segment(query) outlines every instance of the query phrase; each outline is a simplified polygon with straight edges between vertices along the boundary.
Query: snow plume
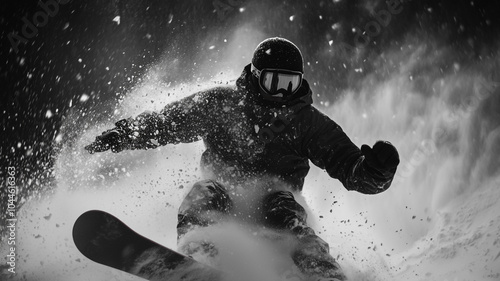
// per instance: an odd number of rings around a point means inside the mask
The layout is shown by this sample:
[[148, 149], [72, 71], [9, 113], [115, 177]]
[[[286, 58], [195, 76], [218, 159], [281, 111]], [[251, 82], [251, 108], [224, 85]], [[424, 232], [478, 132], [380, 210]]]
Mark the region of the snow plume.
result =
[[[90, 123], [87, 129], [76, 133], [77, 137], [63, 147], [58, 155], [54, 171], [57, 181], [52, 193], [39, 200], [31, 200], [24, 205], [18, 213], [17, 245], [16, 249], [18, 257], [16, 269], [16, 280], [138, 280], [137, 279], [91, 262], [83, 257], [75, 247], [71, 236], [72, 226], [77, 217], [87, 210], [96, 209], [104, 210], [117, 215], [134, 229], [158, 242], [171, 247], [175, 247], [176, 236], [175, 227], [177, 219], [176, 212], [184, 194], [190, 185], [197, 180], [199, 159], [202, 149], [201, 144], [170, 146], [152, 151], [132, 151], [118, 154], [106, 153], [90, 155], [82, 149], [104, 130], [113, 126], [113, 121], [141, 110], [154, 108], [150, 100], [160, 103], [164, 99], [169, 99], [168, 92], [182, 95], [181, 89], [192, 91], [199, 89], [197, 85], [179, 85], [179, 88], [171, 88], [156, 81], [148, 81], [130, 93], [109, 120], [101, 123]], [[64, 133], [70, 133], [73, 128], [79, 128], [78, 124], [72, 124], [74, 120], [70, 115], [63, 129]], [[7, 250], [2, 243], [2, 257]], [[44, 254], [35, 256], [35, 252]], [[135, 104], [130, 100], [137, 100]]]
[[[297, 244], [295, 238], [289, 235], [269, 230], [265, 230], [248, 225], [244, 226], [239, 222], [226, 222], [217, 225], [199, 229], [186, 234], [181, 240], [179, 246], [182, 251], [188, 253], [197, 260], [221, 269], [231, 276], [230, 280], [254, 281], [255, 280], [282, 280], [286, 276], [291, 278], [287, 280], [301, 280], [297, 277], [301, 276], [297, 268], [293, 266], [293, 261], [291, 258], [291, 251]], [[213, 248], [208, 247], [206, 251], [198, 249], [210, 244]]]
[[500, 74], [500, 54], [485, 55], [476, 60], [464, 59], [453, 49], [430, 42], [425, 44], [410, 42], [399, 48], [387, 50], [373, 61], [374, 71], [366, 74], [351, 88], [345, 90], [341, 98], [326, 110], [333, 119], [337, 121], [358, 146], [364, 143], [372, 145], [379, 139], [391, 141], [400, 151], [401, 163], [392, 186], [387, 192], [374, 196], [345, 193], [339, 184], [327, 179], [320, 173], [311, 175], [304, 191], [319, 218], [318, 222], [328, 241], [334, 241], [333, 249], [340, 254], [340, 262], [348, 266], [352, 278], [364, 280], [496, 280], [500, 275], [498, 265], [500, 222], [499, 160], [500, 140]]
[[[264, 34], [252, 30], [252, 26], [243, 26], [236, 29], [233, 35], [224, 40], [225, 44], [210, 49], [214, 52], [201, 59], [193, 58], [193, 64], [198, 69], [196, 75], [185, 77], [191, 70], [182, 69], [176, 55], [168, 52], [139, 79], [139, 83], [120, 99], [113, 113], [103, 120], [101, 116], [83, 116], [76, 110], [68, 114], [60, 131], [65, 137], [57, 156], [54, 171], [56, 179], [53, 190], [39, 198], [28, 200], [18, 212], [15, 280], [138, 280], [133, 277], [91, 262], [83, 257], [74, 246], [71, 235], [73, 223], [79, 215], [90, 209], [100, 209], [114, 214], [138, 232], [168, 247], [176, 248], [176, 236], [177, 210], [183, 198], [194, 182], [201, 179], [199, 163], [203, 147], [201, 142], [191, 144], [171, 145], [148, 151], [127, 151], [117, 154], [108, 152], [90, 155], [82, 148], [103, 131], [113, 127], [117, 120], [136, 115], [146, 110], [159, 110], [168, 103], [193, 93], [210, 87], [233, 84], [248, 61], [253, 49], [263, 38]], [[1, 243], [1, 253], [4, 258], [10, 252], [7, 243]], [[2, 272], [7, 274], [6, 267], [2, 266]], [[106, 103], [97, 107], [108, 108]]]

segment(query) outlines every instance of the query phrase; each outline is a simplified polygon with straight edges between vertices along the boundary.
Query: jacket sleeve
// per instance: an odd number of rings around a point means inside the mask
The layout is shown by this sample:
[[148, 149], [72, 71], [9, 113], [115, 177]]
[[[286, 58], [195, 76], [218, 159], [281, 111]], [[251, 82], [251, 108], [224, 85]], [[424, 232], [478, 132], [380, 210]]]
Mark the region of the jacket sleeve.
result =
[[159, 112], [144, 112], [136, 117], [121, 120], [116, 123], [117, 127], [125, 132], [126, 140], [129, 149], [149, 149], [168, 144], [187, 143], [199, 140], [213, 128], [216, 117], [218, 107], [221, 102], [220, 98], [222, 89], [218, 88], [214, 88], [206, 91], [199, 92], [175, 102], [169, 104]]
[[395, 171], [389, 171], [383, 172], [370, 168], [365, 161], [360, 149], [355, 145], [343, 131], [340, 126], [328, 117], [312, 107], [307, 117], [301, 119], [308, 124], [304, 127], [305, 132], [303, 133], [302, 150], [314, 165], [326, 170], [329, 175], [333, 178], [339, 179], [347, 190], [354, 190], [366, 194], [374, 194], [379, 193], [388, 189], [394, 176]]

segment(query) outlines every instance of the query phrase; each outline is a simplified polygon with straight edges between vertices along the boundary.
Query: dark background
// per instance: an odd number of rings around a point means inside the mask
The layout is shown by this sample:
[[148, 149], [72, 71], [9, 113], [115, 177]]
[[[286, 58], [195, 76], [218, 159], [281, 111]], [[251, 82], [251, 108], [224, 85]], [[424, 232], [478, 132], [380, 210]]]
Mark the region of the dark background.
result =
[[[283, 36], [298, 44], [307, 60], [320, 62], [306, 67], [306, 71], [322, 82], [316, 91], [316, 100], [334, 102], [343, 89], [356, 86], [356, 81], [369, 73], [375, 73], [383, 79], [384, 73], [377, 73], [376, 65], [370, 64], [370, 59], [381, 54], [387, 49], [398, 48], [409, 34], [421, 39], [432, 38], [439, 44], [453, 48], [456, 52], [452, 60], [439, 62], [444, 70], [451, 68], [454, 62], [463, 62], [485, 59], [491, 54], [498, 51], [500, 30], [498, 1], [447, 0], [409, 1], [402, 2], [403, 12], [392, 17], [389, 28], [384, 28], [366, 47], [357, 44], [353, 28], [361, 28], [374, 19], [372, 14], [388, 8], [383, 0], [298, 1], [237, 1], [241, 4], [221, 12], [212, 1], [189, 0], [175, 1], [122, 1], [73, 0], [59, 6], [59, 11], [44, 25], [39, 27], [35, 36], [18, 45], [17, 53], [12, 47], [9, 36], [12, 31], [21, 34], [24, 16], [33, 23], [33, 15], [43, 9], [35, 1], [1, 1], [0, 76], [2, 95], [0, 100], [2, 120], [1, 155], [2, 167], [0, 173], [2, 185], [0, 193], [3, 214], [5, 198], [5, 185], [7, 166], [15, 166], [19, 174], [16, 178], [21, 197], [39, 194], [54, 185], [52, 170], [54, 156], [62, 143], [71, 141], [72, 135], [68, 135], [60, 142], [54, 142], [69, 111], [78, 112], [82, 118], [94, 114], [96, 120], [109, 116], [118, 100], [134, 86], [146, 69], [157, 63], [165, 53], [178, 58], [181, 72], [176, 74], [174, 83], [189, 81], [197, 74], [197, 67], [193, 63], [206, 57], [207, 42], [220, 41], [237, 26], [248, 21], [260, 23], [261, 31], [272, 36]], [[352, 49], [340, 51], [333, 48], [328, 52], [330, 40], [358, 47], [357, 52]], [[75, 133], [86, 122], [75, 122]], [[81, 95], [88, 95], [88, 101], [80, 102]], [[120, 15], [120, 24], [112, 20]], [[366, 71], [356, 72], [358, 67], [363, 67]], [[220, 0], [225, 4], [237, 2]], [[240, 6], [245, 8], [244, 13], [238, 10]], [[53, 116], [46, 116], [49, 109]]]

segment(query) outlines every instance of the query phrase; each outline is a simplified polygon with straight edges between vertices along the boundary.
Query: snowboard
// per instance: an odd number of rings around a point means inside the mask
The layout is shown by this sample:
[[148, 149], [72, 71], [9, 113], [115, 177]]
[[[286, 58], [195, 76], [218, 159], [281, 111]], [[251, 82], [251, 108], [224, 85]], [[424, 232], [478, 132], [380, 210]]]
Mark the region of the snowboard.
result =
[[107, 212], [96, 210], [92, 210], [81, 215], [76, 221], [73, 228], [73, 239], [76, 246], [82, 254], [94, 262], [120, 270], [151, 281], [162, 280], [175, 281], [179, 280], [188, 281], [219, 281], [225, 279], [222, 272], [159, 244], [142, 236], [134, 231], [117, 218]]

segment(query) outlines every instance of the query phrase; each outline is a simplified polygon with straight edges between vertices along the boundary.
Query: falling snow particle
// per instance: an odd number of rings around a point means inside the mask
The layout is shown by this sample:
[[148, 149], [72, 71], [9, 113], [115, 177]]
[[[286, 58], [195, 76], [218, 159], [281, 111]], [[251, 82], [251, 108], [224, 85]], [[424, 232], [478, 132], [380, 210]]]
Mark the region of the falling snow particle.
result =
[[208, 48], [211, 50], [212, 50], [216, 47], [213, 45]]
[[117, 17], [113, 18], [113, 22], [116, 22], [119, 26], [120, 22], [120, 16], [115, 16]]
[[51, 118], [53, 116], [53, 112], [52, 114], [51, 110], [47, 110], [47, 111], [45, 115], [46, 118]]
[[80, 97], [80, 102], [86, 102], [89, 98], [89, 96], [85, 94], [81, 94], [83, 95]]
[[289, 20], [292, 21], [294, 20], [295, 16], [296, 15], [293, 15], [289, 17]]
[[61, 133], [57, 135], [55, 139], [56, 143], [60, 143], [62, 141], [63, 137]]

